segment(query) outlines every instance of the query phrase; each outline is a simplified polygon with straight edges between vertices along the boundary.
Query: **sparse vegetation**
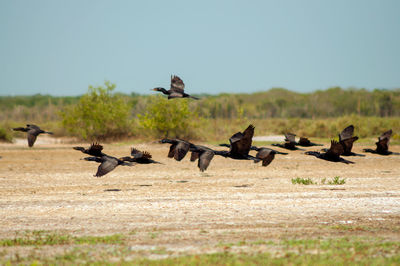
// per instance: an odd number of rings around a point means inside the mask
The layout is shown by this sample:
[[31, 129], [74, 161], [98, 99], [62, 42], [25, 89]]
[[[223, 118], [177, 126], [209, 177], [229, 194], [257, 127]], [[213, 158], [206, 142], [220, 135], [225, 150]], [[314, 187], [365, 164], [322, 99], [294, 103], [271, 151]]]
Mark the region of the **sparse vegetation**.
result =
[[119, 244], [123, 243], [124, 238], [122, 235], [96, 236], [84, 236], [80, 237], [72, 236], [68, 234], [60, 234], [55, 232], [41, 231], [26, 231], [21, 233], [17, 233], [15, 237], [10, 239], [0, 239], [0, 246], [31, 246], [54, 245], [87, 244], [96, 244], [100, 243], [109, 244]]
[[317, 184], [309, 178], [302, 178], [298, 177], [296, 178], [292, 178], [292, 184], [297, 184], [308, 185]]
[[[340, 177], [341, 176], [336, 176], [329, 180], [327, 182], [327, 178], [322, 178], [319, 184], [324, 185], [326, 184], [331, 185], [342, 185], [346, 183], [346, 181], [345, 179]], [[296, 178], [292, 178], [291, 180], [292, 184], [312, 185], [316, 185], [319, 183], [316, 181], [314, 181], [310, 178], [302, 178], [298, 177]]]
[[69, 106], [61, 113], [63, 126], [72, 134], [85, 140], [97, 140], [112, 139], [126, 137], [131, 133], [130, 120], [129, 122], [130, 106], [120, 96], [112, 93], [116, 86], [106, 81], [104, 86], [94, 87], [89, 85], [89, 90], [87, 94], [83, 95], [80, 99], [77, 105]]
[[331, 185], [342, 185], [346, 183], [345, 179], [340, 178], [340, 176], [335, 176], [333, 179], [328, 181], [328, 184]]
[[[344, 237], [346, 238], [316, 239], [289, 239], [278, 241], [266, 241], [262, 240], [249, 242], [245, 241], [240, 241], [236, 243], [219, 243], [216, 248], [224, 251], [210, 254], [203, 254], [173, 257], [158, 260], [145, 258], [151, 255], [170, 255], [174, 253], [162, 246], [157, 246], [147, 251], [136, 251], [122, 245], [114, 246], [93, 247], [85, 245], [79, 245], [72, 249], [66, 249], [64, 253], [56, 255], [45, 255], [35, 252], [23, 256], [17, 253], [10, 256], [7, 251], [0, 253], [0, 264], [111, 264], [115, 264], [164, 265], [263, 265], [267, 264], [278, 265], [347, 265], [351, 264], [372, 265], [397, 265], [400, 260], [400, 242], [390, 241], [374, 238]], [[233, 252], [235, 247], [245, 248], [263, 245], [262, 252], [257, 253], [242, 251], [238, 253]]]

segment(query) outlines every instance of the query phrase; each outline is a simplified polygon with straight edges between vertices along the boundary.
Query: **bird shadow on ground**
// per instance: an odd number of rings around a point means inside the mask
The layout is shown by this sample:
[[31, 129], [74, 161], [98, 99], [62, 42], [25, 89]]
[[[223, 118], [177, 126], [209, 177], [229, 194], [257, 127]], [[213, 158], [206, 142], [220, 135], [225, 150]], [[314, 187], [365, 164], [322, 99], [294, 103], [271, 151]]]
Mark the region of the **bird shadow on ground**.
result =
[[234, 187], [238, 188], [242, 188], [251, 187], [254, 185], [252, 184], [244, 184], [240, 185], [235, 185]]
[[118, 192], [122, 190], [120, 189], [115, 188], [111, 189], [105, 189], [104, 192]]

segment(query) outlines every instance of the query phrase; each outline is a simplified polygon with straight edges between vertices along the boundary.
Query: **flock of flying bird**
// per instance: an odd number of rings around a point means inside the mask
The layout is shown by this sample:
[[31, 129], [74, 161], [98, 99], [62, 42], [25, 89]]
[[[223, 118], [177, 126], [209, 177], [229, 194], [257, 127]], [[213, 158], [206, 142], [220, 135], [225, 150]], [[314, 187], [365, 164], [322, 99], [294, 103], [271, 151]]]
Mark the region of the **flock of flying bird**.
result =
[[[228, 150], [214, 150], [208, 147], [194, 144], [188, 141], [180, 139], [163, 139], [159, 142], [170, 144], [168, 156], [180, 162], [190, 150], [191, 156], [190, 161], [198, 161], [198, 167], [202, 172], [206, 170], [214, 156], [216, 155], [237, 160], [253, 160], [255, 163], [262, 162], [262, 166], [268, 166], [275, 157], [275, 153], [284, 155], [289, 154], [265, 147], [257, 147], [252, 145], [252, 139], [254, 135], [254, 126], [250, 125], [242, 132], [238, 132], [231, 136], [229, 140], [230, 144], [219, 144], [230, 149]], [[80, 151], [91, 156], [82, 158], [87, 161], [93, 161], [99, 163], [98, 169], [95, 176], [100, 177], [105, 175], [113, 170], [120, 165], [131, 166], [135, 164], [142, 164], [161, 163], [156, 161], [152, 160], [152, 155], [146, 151], [142, 151], [132, 148], [130, 156], [118, 158], [103, 153], [103, 146], [97, 143], [93, 143], [89, 148], [79, 147], [73, 147], [73, 149]], [[356, 154], [351, 151], [353, 144], [359, 137], [353, 136], [354, 132], [354, 126], [350, 125], [343, 130], [339, 135], [339, 141], [332, 140], [331, 145], [329, 149], [322, 149], [321, 152], [315, 151], [307, 151], [305, 154], [314, 156], [320, 159], [336, 162], [340, 162], [348, 164], [352, 162], [341, 157], [342, 156], [366, 156], [361, 154]], [[199, 99], [184, 92], [185, 85], [179, 77], [175, 76], [171, 76], [171, 80], [170, 91], [160, 87], [152, 89], [168, 95], [168, 99], [179, 98], [188, 98]], [[299, 150], [298, 146], [308, 147], [313, 146], [323, 146], [320, 144], [313, 143], [307, 138], [301, 136], [298, 142], [295, 141], [295, 134], [289, 133], [285, 133], [285, 143], [273, 144], [271, 145], [290, 150]], [[392, 134], [392, 130], [388, 130], [381, 135], [376, 143], [376, 149], [364, 149], [364, 152], [376, 153], [381, 155], [400, 154], [391, 152], [388, 147], [389, 141]], [[28, 144], [29, 148], [33, 146], [38, 135], [43, 133], [54, 134], [51, 132], [47, 132], [32, 124], [28, 124], [26, 128], [22, 127], [14, 128], [13, 130], [27, 133]], [[249, 154], [251, 150], [257, 151], [255, 157]]]
[[[219, 144], [230, 149], [228, 150], [217, 150], [201, 145], [197, 145], [185, 140], [179, 139], [162, 139], [159, 143], [171, 145], [167, 157], [180, 161], [185, 157], [188, 152], [191, 152], [190, 162], [198, 161], [198, 167], [202, 172], [206, 170], [210, 164], [212, 159], [216, 155], [237, 160], [253, 160], [255, 163], [262, 162], [262, 166], [268, 166], [273, 160], [276, 154], [287, 155], [288, 153], [281, 152], [267, 147], [257, 147], [252, 145], [252, 139], [254, 135], [254, 125], [249, 125], [244, 131], [235, 133], [229, 140], [230, 144]], [[98, 169], [95, 175], [97, 177], [103, 176], [115, 169], [118, 165], [132, 166], [135, 164], [160, 164], [160, 162], [154, 161], [151, 154], [146, 151], [140, 151], [131, 147], [131, 155], [119, 158], [103, 153], [103, 146], [98, 143], [93, 143], [89, 148], [79, 147], [73, 147], [73, 149], [80, 151], [91, 156], [82, 158], [87, 161], [93, 161], [99, 163]], [[353, 136], [354, 126], [350, 125], [343, 130], [339, 135], [339, 141], [332, 140], [330, 148], [320, 150], [323, 152], [313, 151], [308, 151], [304, 153], [318, 158], [334, 162], [340, 162], [348, 164], [352, 162], [341, 157], [342, 156], [366, 156], [361, 154], [357, 154], [351, 151], [354, 143], [359, 137]], [[298, 146], [308, 147], [313, 146], [323, 146], [312, 142], [308, 138], [302, 137], [296, 143], [295, 138], [296, 134], [288, 133], [285, 136], [285, 142], [271, 145], [290, 150], [299, 150]], [[376, 144], [376, 149], [364, 149], [364, 152], [369, 152], [382, 155], [399, 154], [389, 151], [388, 145], [393, 130], [389, 130], [380, 135]], [[41, 130], [37, 125], [27, 125], [27, 128], [15, 128], [13, 130], [27, 132], [28, 146], [32, 147], [38, 135], [42, 133], [52, 133]], [[251, 150], [257, 151], [255, 157], [249, 154]]]

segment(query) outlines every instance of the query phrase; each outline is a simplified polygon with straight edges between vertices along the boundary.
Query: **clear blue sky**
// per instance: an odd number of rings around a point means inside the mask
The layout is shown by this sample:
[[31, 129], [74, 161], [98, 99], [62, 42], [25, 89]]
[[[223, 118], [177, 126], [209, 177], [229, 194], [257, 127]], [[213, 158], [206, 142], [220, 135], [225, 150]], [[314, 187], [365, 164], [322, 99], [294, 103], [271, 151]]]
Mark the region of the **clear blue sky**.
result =
[[102, 85], [105, 79], [117, 84], [117, 91], [125, 92], [150, 93], [151, 88], [159, 86], [169, 88], [170, 74], [177, 74], [185, 81], [187, 93], [253, 92], [279, 87], [301, 92], [311, 91], [335, 86], [365, 88], [400, 88], [400, 0], [344, 0], [326, 1], [322, 0], [246, 1], [208, 1], [169, 1], [35, 0], [0, 0], [0, 95], [38, 94], [77, 95], [85, 93], [89, 84]]

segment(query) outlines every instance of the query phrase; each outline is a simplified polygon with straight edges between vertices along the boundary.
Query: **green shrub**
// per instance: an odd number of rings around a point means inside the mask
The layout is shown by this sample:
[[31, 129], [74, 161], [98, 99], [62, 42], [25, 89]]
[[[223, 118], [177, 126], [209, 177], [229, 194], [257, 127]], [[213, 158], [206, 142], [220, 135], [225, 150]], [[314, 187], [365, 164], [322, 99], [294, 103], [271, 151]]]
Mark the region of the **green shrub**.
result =
[[115, 89], [116, 85], [106, 81], [104, 86], [95, 87], [89, 86], [88, 93], [82, 96], [77, 104], [66, 108], [65, 110], [61, 112], [63, 126], [73, 135], [86, 140], [100, 140], [121, 138], [130, 134], [130, 124], [129, 117], [131, 108], [120, 95], [113, 94], [112, 91]]
[[144, 114], [138, 114], [139, 123], [144, 129], [148, 131], [148, 135], [160, 138], [161, 137], [196, 138], [195, 130], [197, 126], [194, 120], [198, 120], [194, 113], [189, 110], [188, 101], [187, 99], [178, 99], [168, 100], [167, 98], [160, 96], [153, 96], [147, 106]]
[[0, 126], [0, 142], [12, 142], [13, 138], [11, 134], [10, 130], [9, 130], [5, 127], [1, 125]]

